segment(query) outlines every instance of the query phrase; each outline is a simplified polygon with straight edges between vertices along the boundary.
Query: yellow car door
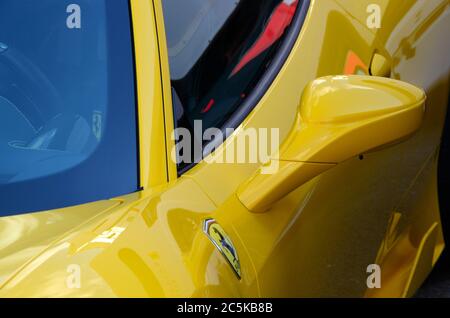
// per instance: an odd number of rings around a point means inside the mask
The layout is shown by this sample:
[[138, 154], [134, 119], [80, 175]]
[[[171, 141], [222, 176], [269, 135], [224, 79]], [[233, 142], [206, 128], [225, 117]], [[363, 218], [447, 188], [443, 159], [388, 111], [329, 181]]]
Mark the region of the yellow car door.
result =
[[[346, 161], [306, 183], [276, 203], [265, 213], [258, 214], [249, 212], [239, 198], [239, 190], [260, 167], [261, 163], [208, 162], [208, 155], [196, 164], [179, 169], [172, 159], [168, 164], [172, 176], [178, 174], [195, 181], [219, 208], [210, 216], [226, 230], [233, 231], [245, 249], [238, 251], [240, 255], [247, 255], [255, 270], [255, 274], [247, 273], [246, 279], [257, 286], [262, 296], [404, 296], [411, 295], [424, 279], [443, 249], [443, 243], [436, 197], [436, 170], [438, 145], [446, 106], [442, 97], [430, 111], [427, 107], [424, 127], [413, 137], [393, 146], [380, 149]], [[443, 23], [443, 2], [437, 3], [438, 11], [421, 16], [424, 22], [402, 22], [401, 16], [414, 15], [408, 5], [399, 10], [392, 1], [385, 1], [384, 5], [400, 12], [398, 16], [387, 12], [385, 22], [389, 27], [375, 31], [366, 25], [369, 2], [329, 1], [299, 1], [290, 31], [284, 40], [290, 52], [281, 61], [274, 58], [273, 64], [280, 63], [277, 68], [269, 68], [260, 80], [269, 84], [254, 87], [254, 91], [246, 92], [242, 108], [250, 107], [250, 113], [238, 109], [228, 122], [238, 127], [220, 146], [214, 147], [213, 155], [224, 158], [235, 149], [236, 141], [246, 133], [246, 129], [278, 129], [281, 143], [293, 127], [303, 90], [308, 82], [325, 75], [353, 74], [386, 76], [409, 81], [421, 86], [420, 75], [399, 76], [398, 60], [385, 41], [391, 33], [400, 38], [419, 32], [420, 26]], [[166, 127], [170, 133], [177, 122], [177, 113], [171, 109], [181, 99], [176, 91], [181, 77], [170, 75], [169, 66], [179, 69], [176, 59], [181, 53], [174, 35], [173, 14], [170, 1], [155, 1], [163, 70]], [[373, 264], [381, 267], [383, 287], [370, 290], [367, 282]], [[208, 97], [201, 110], [208, 112], [215, 103]], [[173, 136], [168, 133], [168, 153], [176, 147]], [[427, 131], [432, 122], [436, 135], [430, 136]], [[436, 30], [430, 37], [443, 38], [444, 34]], [[395, 26], [407, 24], [407, 31], [400, 28], [396, 34]], [[419, 11], [427, 6], [418, 0], [417, 5]], [[247, 99], [254, 103], [250, 106], [245, 103]], [[246, 155], [251, 157], [251, 151], [247, 148]], [[295, 34], [293, 41], [289, 34]]]

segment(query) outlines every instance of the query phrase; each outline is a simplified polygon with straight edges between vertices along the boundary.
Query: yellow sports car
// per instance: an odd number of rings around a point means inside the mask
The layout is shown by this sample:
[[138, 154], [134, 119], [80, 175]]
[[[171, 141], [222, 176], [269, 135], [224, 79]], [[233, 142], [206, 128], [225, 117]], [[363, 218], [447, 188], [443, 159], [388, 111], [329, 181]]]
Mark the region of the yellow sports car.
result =
[[445, 225], [441, 220], [438, 198], [438, 161], [449, 96], [450, 52], [450, 13], [448, 0], [57, 0], [0, 0], [0, 297], [409, 297], [415, 294], [444, 250]]

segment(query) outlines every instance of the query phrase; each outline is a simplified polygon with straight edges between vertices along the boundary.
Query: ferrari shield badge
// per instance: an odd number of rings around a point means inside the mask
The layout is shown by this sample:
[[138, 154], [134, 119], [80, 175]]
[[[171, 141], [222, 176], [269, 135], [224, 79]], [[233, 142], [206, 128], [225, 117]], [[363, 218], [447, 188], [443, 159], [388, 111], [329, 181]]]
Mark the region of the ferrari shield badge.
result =
[[226, 259], [239, 279], [241, 278], [241, 272], [240, 263], [237, 252], [230, 238], [221, 226], [213, 219], [205, 219], [203, 226], [203, 230], [204, 232], [219, 251]]

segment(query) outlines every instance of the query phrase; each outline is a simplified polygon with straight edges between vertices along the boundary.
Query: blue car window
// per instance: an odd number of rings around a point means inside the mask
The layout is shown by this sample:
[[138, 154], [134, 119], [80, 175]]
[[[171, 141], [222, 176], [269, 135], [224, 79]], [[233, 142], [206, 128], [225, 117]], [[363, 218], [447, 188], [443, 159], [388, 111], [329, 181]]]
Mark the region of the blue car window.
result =
[[79, 0], [75, 2], [60, 0], [1, 0], [0, 5], [0, 216], [54, 209], [110, 198], [137, 191], [139, 182], [138, 175], [136, 112], [134, 68], [129, 4], [127, 0]]

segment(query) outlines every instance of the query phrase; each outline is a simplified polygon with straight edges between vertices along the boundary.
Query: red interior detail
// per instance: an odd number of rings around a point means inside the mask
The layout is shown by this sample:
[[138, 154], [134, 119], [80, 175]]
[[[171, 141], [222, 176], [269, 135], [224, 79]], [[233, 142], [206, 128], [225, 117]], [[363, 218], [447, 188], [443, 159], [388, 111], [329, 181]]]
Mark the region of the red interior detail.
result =
[[212, 107], [214, 105], [215, 101], [214, 99], [211, 99], [206, 106], [202, 109], [201, 113], [205, 113], [209, 111]]
[[252, 47], [244, 56], [237, 66], [235, 67], [230, 76], [231, 78], [250, 62], [275, 43], [283, 34], [286, 28], [290, 25], [295, 14], [298, 3], [298, 0], [297, 0], [290, 4], [290, 5], [284, 2], [278, 5], [270, 18], [268, 23], [265, 29], [256, 42]]

